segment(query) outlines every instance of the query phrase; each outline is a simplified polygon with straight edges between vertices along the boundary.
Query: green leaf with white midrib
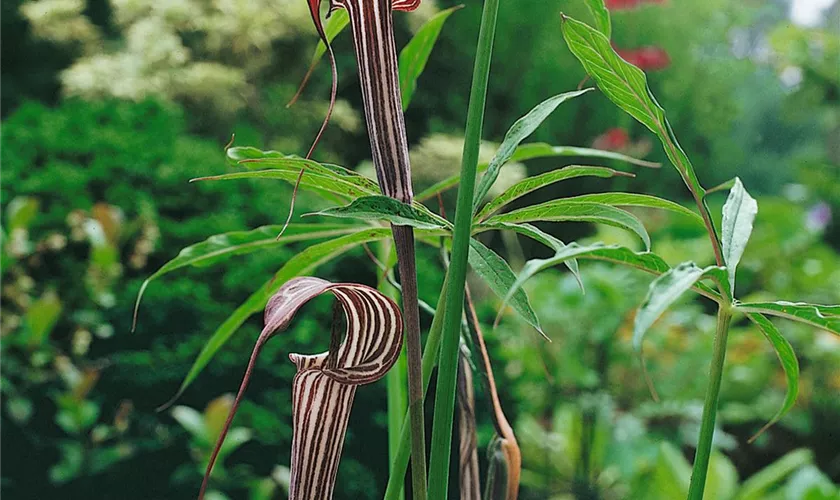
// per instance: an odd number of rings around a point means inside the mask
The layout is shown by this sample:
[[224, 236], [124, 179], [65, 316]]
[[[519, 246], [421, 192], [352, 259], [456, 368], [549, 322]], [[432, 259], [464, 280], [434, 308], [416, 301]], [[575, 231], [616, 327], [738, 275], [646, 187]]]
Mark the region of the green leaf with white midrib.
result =
[[[327, 163], [321, 163], [296, 156], [284, 156], [273, 151], [264, 152], [255, 150], [265, 155], [259, 158], [256, 153], [250, 152], [251, 157], [241, 159], [236, 162], [236, 166], [244, 167], [250, 170], [261, 169], [290, 169], [298, 172], [303, 168], [307, 174], [315, 174], [335, 178], [354, 185], [370, 194], [379, 194], [380, 190], [377, 182], [354, 171], [341, 166]], [[232, 150], [237, 148], [232, 148], [228, 152], [228, 157], [232, 157]]]
[[739, 178], [736, 178], [723, 209], [721, 228], [721, 238], [723, 258], [728, 270], [728, 278], [731, 289], [735, 291], [735, 284], [736, 270], [747, 244], [753, 228], [753, 224], [758, 208], [756, 200], [749, 195]]
[[[469, 263], [472, 268], [500, 298], [506, 297], [510, 288], [515, 281], [515, 275], [506, 262], [497, 254], [476, 240], [471, 238], [469, 253]], [[545, 337], [537, 317], [531, 306], [527, 296], [521, 289], [511, 294], [510, 304], [519, 315]]]
[[756, 302], [736, 303], [736, 309], [745, 313], [757, 313], [779, 317], [807, 324], [840, 335], [840, 305], [824, 305], [805, 303], [796, 303], [784, 301], [777, 301], [773, 302]]
[[473, 202], [473, 212], [477, 211], [478, 207], [498, 177], [501, 169], [509, 160], [521, 142], [534, 132], [551, 113], [561, 104], [568, 100], [584, 94], [592, 90], [590, 87], [582, 90], [564, 93], [554, 96], [540, 103], [513, 124], [507, 132], [498, 150], [490, 163], [487, 172], [481, 177], [475, 192]]
[[589, 202], [576, 202], [563, 199], [559, 199], [523, 208], [491, 217], [484, 223], [491, 225], [508, 222], [513, 223], [544, 221], [553, 221], [557, 222], [570, 221], [601, 223], [629, 230], [639, 236], [645, 244], [645, 248], [650, 249], [650, 238], [641, 221], [632, 214], [624, 210], [607, 205]]
[[521, 180], [488, 202], [476, 216], [475, 220], [479, 221], [484, 219], [507, 204], [531, 192], [560, 181], [585, 176], [607, 178], [619, 175], [628, 176], [634, 175], [609, 168], [596, 166], [572, 165]]
[[656, 320], [675, 302], [699, 280], [712, 271], [722, 269], [715, 266], [704, 268], [699, 268], [692, 262], [686, 262], [664, 273], [652, 282], [645, 300], [637, 313], [634, 321], [633, 346], [637, 351], [641, 351], [644, 335]]
[[364, 220], [371, 220], [386, 221], [396, 225], [403, 225], [410, 226], [420, 229], [433, 229], [452, 228], [451, 223], [430, 211], [421, 204], [406, 204], [386, 196], [365, 196], [356, 199], [347, 206], [335, 207], [308, 214], [307, 216], [316, 215]]
[[633, 193], [609, 192], [611, 193], [600, 193], [588, 194], [567, 198], [566, 199], [570, 201], [580, 201], [600, 203], [612, 206], [623, 207], [636, 207], [666, 210], [689, 217], [702, 226], [704, 221], [697, 213], [677, 203], [650, 195]]
[[645, 75], [641, 70], [620, 58], [604, 35], [587, 25], [563, 15], [562, 33], [571, 51], [582, 64], [589, 75], [595, 80], [599, 87], [608, 98], [658, 136], [664, 147], [666, 154], [692, 192], [701, 198], [705, 191], [700, 184], [692, 165], [677, 141], [665, 116], [664, 109], [658, 104], [648, 88]]
[[784, 371], [787, 383], [786, 395], [782, 406], [766, 425], [762, 427], [758, 433], [749, 440], [751, 441], [782, 418], [794, 406], [798, 394], [800, 370], [797, 358], [791, 345], [768, 318], [758, 313], [747, 313], [746, 315], [762, 332], [771, 344], [779, 359]]
[[[561, 252], [568, 246], [562, 241], [532, 225], [525, 223], [520, 224], [510, 223], [502, 223], [497, 229], [507, 229], [512, 230], [517, 233], [530, 238], [550, 248], [556, 252]], [[577, 261], [574, 258], [563, 261], [565, 265], [575, 277], [583, 292], [584, 288]]]
[[152, 281], [178, 269], [189, 266], [206, 267], [220, 263], [234, 256], [247, 254], [256, 251], [281, 247], [291, 243], [339, 236], [360, 231], [365, 228], [350, 225], [328, 224], [290, 224], [281, 238], [277, 237], [283, 226], [277, 225], [265, 226], [249, 231], [238, 231], [214, 235], [202, 242], [183, 248], [176, 257], [165, 264], [157, 271], [146, 279], [139, 290], [135, 305], [135, 315], [146, 289]]
[[428, 59], [442, 29], [444, 23], [451, 14], [464, 6], [460, 5], [439, 12], [425, 22], [399, 54], [399, 84], [401, 92], [403, 111], [407, 108], [416, 89], [417, 80], [425, 68]]
[[311, 272], [319, 266], [362, 244], [387, 238], [392, 234], [388, 228], [373, 228], [337, 238], [308, 247], [283, 265], [279, 271], [246, 299], [217, 329], [211, 336], [194, 362], [173, 400], [178, 398], [195, 379], [218, 351], [250, 316], [262, 310], [271, 296], [289, 279]]

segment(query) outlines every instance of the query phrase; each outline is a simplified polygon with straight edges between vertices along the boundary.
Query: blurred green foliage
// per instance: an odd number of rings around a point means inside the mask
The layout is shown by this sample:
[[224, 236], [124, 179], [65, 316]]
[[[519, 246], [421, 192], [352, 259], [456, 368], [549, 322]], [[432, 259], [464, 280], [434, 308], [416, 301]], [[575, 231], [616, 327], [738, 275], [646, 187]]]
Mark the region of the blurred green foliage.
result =
[[[307, 65], [315, 38], [301, 1], [208, 3], [188, 22], [176, 15], [188, 2], [157, 12], [149, 2], [39, 0], [3, 3], [2, 172], [2, 416], [3, 492], [17, 498], [184, 498], [198, 490], [213, 422], [237, 382], [260, 326], [259, 317], [247, 322], [172, 411], [155, 412], [174, 392], [207, 337], [240, 302], [298, 250], [293, 246], [240, 258], [224, 268], [178, 272], [149, 287], [136, 334], [129, 334], [133, 302], [141, 282], [182, 248], [214, 234], [282, 222], [292, 190], [284, 183], [242, 181], [188, 184], [188, 179], [226, 171], [222, 148], [234, 131], [238, 142], [302, 154], [321, 122], [329, 86], [326, 68], [319, 67], [301, 103], [285, 110]], [[840, 90], [837, 71], [837, 30], [792, 26], [786, 19], [787, 2], [673, 1], [614, 13], [613, 33], [618, 47], [662, 46], [673, 63], [648, 77], [707, 186], [738, 175], [761, 198], [757, 225], [738, 275], [743, 298], [758, 299], [755, 289], [777, 298], [840, 303], [840, 148]], [[701, 298], [673, 309], [650, 332], [646, 346], [648, 369], [662, 402], [653, 402], [630, 344], [633, 312], [643, 298], [649, 277], [607, 266], [584, 264], [585, 295], [570, 276], [556, 272], [535, 278], [528, 291], [553, 344], [508, 317], [488, 336], [505, 407], [515, 424], [525, 455], [522, 498], [627, 498], [630, 492], [683, 492], [696, 436], [713, 329], [711, 311]], [[771, 416], [784, 396], [784, 379], [772, 350], [748, 323], [734, 325], [723, 387], [720, 431], [712, 475], [722, 498], [830, 498], [840, 477], [837, 436], [840, 345], [835, 337], [786, 323], [779, 324], [802, 360], [800, 401], [789, 415], [751, 445], [745, 441]], [[328, 300], [311, 305], [292, 330], [268, 343], [236, 423], [243, 435], [228, 453], [230, 468], [218, 471], [218, 496], [259, 499], [280, 496], [289, 459], [291, 351], [314, 352], [327, 346], [322, 326], [331, 318]], [[576, 88], [584, 74], [561, 42], [559, 11], [586, 14], [581, 3], [520, 0], [502, 3], [484, 136], [498, 141], [513, 120], [549, 95]], [[474, 0], [448, 20], [406, 115], [418, 182], [431, 184], [453, 172], [460, 145], [479, 6]], [[378, 498], [387, 476], [386, 445], [383, 389], [359, 390], [339, 473], [340, 498]], [[659, 161], [665, 158], [642, 129], [596, 93], [569, 104], [531, 139], [589, 147], [611, 129], [624, 129], [629, 141], [618, 149]], [[336, 39], [340, 78], [338, 114], [319, 149], [319, 158], [354, 168], [369, 157], [349, 36]], [[679, 217], [644, 213], [658, 252], [672, 264], [708, 251], [704, 233]], [[674, 172], [665, 169], [614, 180], [611, 189], [662, 194], [681, 184]], [[318, 271], [325, 278], [374, 283], [377, 272], [360, 250]], [[433, 304], [442, 279], [436, 254], [420, 254], [420, 296]], [[534, 193], [530, 202], [609, 187], [602, 179], [565, 183]], [[424, 17], [458, 2], [424, 0], [422, 13], [399, 17], [397, 36], [401, 45]], [[542, 251], [522, 240], [484, 241], [515, 263]], [[506, 169], [513, 178], [563, 166], [554, 158]], [[593, 234], [590, 226], [545, 227], [568, 242]], [[498, 300], [478, 289], [482, 319], [491, 324]], [[592, 240], [636, 245], [617, 232], [600, 227]], [[300, 195], [296, 213], [323, 207], [312, 197]], [[150, 86], [160, 76], [176, 78], [178, 85]], [[142, 68], [138, 75], [115, 71], [121, 64]], [[487, 441], [490, 423], [482, 416], [479, 434]], [[836, 3], [825, 22], [837, 24], [840, 10]], [[139, 26], [167, 36], [142, 36]]]

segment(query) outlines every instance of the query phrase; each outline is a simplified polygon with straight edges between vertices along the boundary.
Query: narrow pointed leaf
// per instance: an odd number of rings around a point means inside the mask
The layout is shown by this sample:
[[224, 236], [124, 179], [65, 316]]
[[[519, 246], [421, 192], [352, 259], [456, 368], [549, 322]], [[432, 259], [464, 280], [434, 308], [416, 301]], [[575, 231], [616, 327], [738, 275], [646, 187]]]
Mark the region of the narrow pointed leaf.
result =
[[[361, 187], [355, 183], [330, 175], [323, 175], [307, 171], [301, 179], [300, 187], [318, 194], [329, 200], [334, 200], [336, 195], [352, 199], [377, 194]], [[274, 169], [231, 173], [194, 179], [190, 182], [248, 179], [269, 179], [282, 180], [295, 185], [300, 173], [301, 167], [279, 168]]]
[[601, 32], [608, 40], [611, 36], [611, 21], [609, 12], [605, 4], [604, 0], [584, 0], [595, 20], [595, 25], [599, 32]]
[[796, 401], [798, 393], [800, 371], [798, 361], [792, 346], [770, 320], [758, 313], [748, 313], [746, 316], [759, 328], [775, 350], [784, 371], [787, 383], [787, 389], [785, 399], [782, 406], [769, 422], [751, 439], [752, 440], [778, 421], [792, 408]]
[[265, 327], [257, 340], [239, 390], [210, 459], [199, 496], [203, 497], [214, 464], [251, 377], [259, 353], [269, 338], [286, 329], [299, 309], [310, 300], [329, 291], [338, 299], [346, 319], [346, 330], [342, 336], [333, 324], [330, 351], [315, 355], [290, 354], [289, 358], [298, 368], [292, 387], [293, 429], [290, 488], [289, 497], [293, 499], [331, 499], [353, 400], [357, 386], [374, 382], [382, 378], [396, 361], [402, 346], [402, 319], [399, 308], [390, 298], [370, 287], [350, 283], [335, 284], [317, 278], [303, 277], [291, 280], [284, 284], [268, 302], [265, 311]]
[[569, 198], [566, 200], [573, 201], [579, 201], [600, 203], [612, 206], [623, 207], [639, 207], [666, 210], [686, 216], [690, 218], [702, 226], [704, 221], [697, 213], [677, 203], [664, 199], [649, 195], [633, 193], [623, 193], [616, 192], [612, 193], [599, 193], [582, 195]]
[[[500, 298], [505, 298], [517, 278], [507, 263], [497, 254], [476, 240], [471, 238], [469, 253], [469, 264], [476, 272]], [[524, 290], [520, 289], [511, 294], [509, 303], [518, 314], [527, 322], [535, 328], [545, 337], [538, 319], [530, 304]]]
[[533, 133], [543, 122], [559, 105], [568, 100], [584, 94], [593, 89], [589, 88], [578, 91], [563, 93], [550, 98], [537, 105], [527, 114], [516, 121], [510, 128], [506, 134], [499, 149], [491, 161], [487, 171], [481, 178], [476, 190], [473, 203], [475, 212], [480, 202], [483, 200], [498, 177], [501, 167], [508, 162], [521, 142]]
[[425, 68], [428, 59], [446, 20], [452, 13], [464, 6], [460, 5], [441, 11], [425, 22], [399, 54], [399, 81], [402, 97], [402, 108], [407, 109], [416, 88], [417, 80]]
[[641, 221], [630, 212], [607, 205], [590, 202], [576, 202], [563, 199], [559, 199], [536, 205], [527, 207], [491, 217], [486, 222], [487, 226], [502, 223], [515, 223], [545, 221], [572, 221], [600, 223], [630, 230], [641, 238], [646, 248], [650, 249], [650, 238]]
[[[568, 246], [562, 241], [530, 224], [524, 223], [520, 224], [510, 223], [502, 223], [496, 229], [507, 229], [532, 239], [550, 248], [556, 253], [561, 252]], [[562, 261], [573, 275], [574, 275], [583, 292], [584, 287], [580, 273], [578, 264], [576, 259], [572, 258]]]
[[573, 165], [527, 178], [518, 182], [488, 202], [475, 217], [476, 221], [484, 219], [507, 204], [533, 191], [560, 181], [586, 176], [606, 178], [617, 176], [633, 176], [633, 174], [617, 171], [611, 168], [592, 166]]
[[782, 301], [774, 302], [752, 302], [735, 304], [737, 309], [745, 313], [757, 313], [775, 316], [807, 324], [840, 335], [840, 305], [821, 305], [805, 303], [795, 303]]
[[641, 350], [644, 335], [653, 323], [675, 302], [700, 279], [712, 269], [720, 269], [713, 266], [705, 269], [697, 267], [693, 262], [685, 262], [663, 274], [651, 283], [646, 299], [637, 313], [634, 322], [633, 345], [636, 350]]
[[587, 72], [596, 82], [603, 93], [618, 106], [656, 134], [662, 143], [668, 157], [692, 192], [701, 197], [705, 193], [688, 158], [679, 145], [666, 119], [664, 110], [656, 101], [648, 88], [645, 75], [641, 70], [622, 59], [613, 49], [608, 38], [596, 30], [585, 24], [563, 15], [562, 33], [571, 51], [582, 64]]
[[451, 223], [430, 211], [420, 204], [410, 205], [386, 196], [368, 196], [355, 199], [351, 204], [327, 209], [307, 215], [318, 215], [343, 218], [350, 218], [362, 220], [375, 220], [386, 221], [396, 225], [411, 226], [420, 229], [437, 229], [451, 227]]
[[[415, 196], [415, 200], [419, 202], [425, 201], [444, 191], [456, 186], [460, 183], [460, 174], [456, 174], [438, 182], [431, 186], [425, 189]], [[481, 173], [487, 170], [488, 166], [486, 163], [482, 165], [478, 165], [477, 169], [477, 173]]]
[[511, 157], [509, 161], [519, 162], [537, 158], [560, 157], [566, 156], [588, 158], [596, 158], [608, 160], [614, 160], [649, 168], [659, 168], [661, 164], [634, 158], [630, 156], [612, 151], [581, 147], [569, 146], [555, 146], [545, 143], [526, 143], [518, 146]]
[[275, 275], [250, 296], [223, 322], [211, 336], [194, 362], [176, 394], [175, 399], [193, 382], [219, 350], [248, 318], [263, 308], [272, 294], [278, 290], [284, 283], [295, 277], [312, 271], [322, 264], [327, 262], [350, 250], [358, 248], [361, 244], [384, 239], [390, 236], [390, 230], [383, 228], [376, 228], [361, 231], [308, 247], [300, 253], [285, 263]]
[[178, 269], [189, 266], [206, 267], [218, 264], [234, 256], [247, 254], [255, 251], [272, 249], [296, 242], [328, 238], [357, 232], [365, 228], [347, 225], [329, 224], [291, 224], [281, 238], [276, 238], [283, 226], [277, 225], [265, 226], [249, 231], [238, 231], [215, 235], [202, 242], [183, 248], [176, 257], [165, 264], [143, 282], [137, 296], [135, 307], [135, 315], [147, 287], [152, 281]]
[[753, 223], [758, 210], [757, 202], [749, 194], [737, 177], [723, 208], [721, 231], [721, 238], [723, 257], [729, 274], [728, 279], [731, 287], [734, 292], [736, 270], [747, 244], [753, 228]]

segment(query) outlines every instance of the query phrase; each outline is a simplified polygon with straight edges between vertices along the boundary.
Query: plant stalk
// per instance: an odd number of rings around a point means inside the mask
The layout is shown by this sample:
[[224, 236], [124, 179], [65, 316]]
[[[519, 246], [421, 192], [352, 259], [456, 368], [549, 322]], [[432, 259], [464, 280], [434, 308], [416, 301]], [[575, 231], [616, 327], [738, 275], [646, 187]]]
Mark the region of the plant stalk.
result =
[[447, 498], [451, 444], [461, 325], [471, 231], [476, 174], [494, 37], [499, 4], [499, 0], [485, 0], [478, 40], [476, 57], [466, 123], [464, 148], [462, 157], [461, 178], [456, 205], [453, 247], [448, 275], [440, 362], [435, 406], [429, 470], [430, 476], [429, 489], [430, 499], [441, 500]]
[[694, 461], [688, 496], [688, 500], [702, 500], [706, 481], [713, 439], [719, 395], [725, 358], [728, 334], [732, 316], [731, 307], [727, 304], [721, 304], [718, 311], [717, 324], [714, 342], [713, 355], [711, 363], [709, 384], [707, 389], [702, 418], [699, 439]]
[[412, 498], [418, 500], [426, 500], [426, 457], [425, 450], [424, 385], [422, 378], [421, 357], [422, 349], [420, 339], [419, 308], [413, 227], [408, 226], [391, 225], [397, 255], [402, 291], [403, 314], [406, 328], [405, 341], [407, 353], [409, 408], [411, 439], [412, 485]]
[[[436, 313], [429, 331], [422, 357], [422, 384], [423, 394], [427, 391], [433, 369], [437, 361], [440, 344], [445, 308], [445, 299], [449, 281], [444, 281], [436, 308]], [[410, 415], [405, 415], [400, 434], [399, 447], [395, 456], [392, 460], [389, 480], [384, 498], [388, 500], [398, 500], [403, 490], [404, 481], [409, 460], [411, 436]]]

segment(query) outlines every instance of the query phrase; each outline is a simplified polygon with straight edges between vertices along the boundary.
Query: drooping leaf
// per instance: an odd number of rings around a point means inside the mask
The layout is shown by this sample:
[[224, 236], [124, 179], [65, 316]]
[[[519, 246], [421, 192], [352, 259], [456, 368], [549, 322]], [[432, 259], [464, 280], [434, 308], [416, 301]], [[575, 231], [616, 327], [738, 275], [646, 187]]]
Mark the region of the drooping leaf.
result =
[[234, 256], [246, 254], [260, 250], [274, 249], [295, 242], [328, 238], [357, 232], [364, 229], [356, 226], [332, 224], [290, 224], [281, 238], [276, 238], [283, 226], [277, 225], [265, 226], [249, 231], [238, 231], [214, 235], [204, 241], [182, 249], [176, 257], [165, 264], [157, 271], [146, 279], [139, 290], [135, 305], [135, 323], [137, 316], [137, 311], [145, 291], [152, 281], [178, 269], [189, 266], [206, 267], [220, 263]]
[[[507, 263], [497, 254], [476, 240], [470, 239], [469, 264], [476, 272], [500, 298], [505, 298], [516, 279], [515, 275]], [[509, 302], [515, 311], [527, 322], [535, 328], [541, 335], [545, 336], [540, 325], [538, 318], [532, 308], [524, 290], [520, 289], [511, 294]]]
[[686, 262], [666, 272], [652, 282], [647, 295], [635, 318], [634, 324], [633, 345], [636, 350], [640, 352], [645, 334], [652, 324], [676, 301], [700, 279], [711, 270], [720, 269], [713, 266], [705, 269], [697, 267], [693, 262]]
[[686, 216], [690, 218], [702, 226], [704, 221], [697, 213], [677, 203], [657, 197], [643, 194], [613, 192], [611, 193], [600, 193], [588, 194], [567, 198], [570, 201], [580, 201], [600, 203], [612, 206], [625, 207], [639, 207], [666, 210]]
[[798, 393], [800, 371], [798, 361], [792, 346], [771, 321], [761, 314], [749, 312], [746, 316], [758, 327], [773, 347], [779, 359], [784, 371], [787, 383], [787, 389], [784, 403], [777, 413], [750, 440], [751, 441], [781, 419], [795, 404]]
[[401, 91], [403, 111], [407, 108], [416, 89], [416, 81], [425, 68], [428, 59], [446, 20], [452, 13], [464, 6], [460, 5], [439, 12], [423, 24], [414, 36], [402, 50], [399, 56], [399, 82]]
[[664, 109], [658, 104], [648, 88], [645, 75], [641, 70], [625, 61], [614, 51], [608, 38], [596, 30], [585, 24], [563, 15], [562, 26], [562, 33], [571, 51], [582, 64], [587, 72], [596, 82], [603, 93], [618, 106], [656, 134], [662, 143], [668, 157], [692, 192], [701, 197], [705, 193], [688, 158], [679, 145], [665, 116]]
[[617, 152], [590, 148], [570, 146], [555, 146], [545, 143], [526, 143], [518, 146], [511, 157], [509, 161], [519, 162], [531, 159], [564, 156], [587, 158], [595, 158], [620, 161], [640, 166], [651, 168], [659, 168], [661, 164], [634, 158]]
[[276, 291], [286, 282], [295, 277], [312, 271], [321, 265], [352, 249], [357, 248], [364, 243], [380, 240], [390, 236], [390, 230], [383, 228], [372, 228], [314, 245], [307, 248], [284, 264], [276, 274], [251, 295], [220, 325], [207, 341], [191, 367], [173, 400], [177, 399], [196, 378], [220, 349], [249, 317], [263, 308], [270, 297]]
[[564, 199], [559, 199], [527, 207], [491, 217], [484, 223], [490, 226], [501, 223], [515, 223], [545, 221], [572, 221], [600, 223], [630, 230], [641, 238], [646, 248], [650, 249], [650, 238], [641, 221], [630, 212], [607, 205], [590, 202], [577, 202]]
[[326, 292], [334, 293], [345, 313], [346, 333], [339, 332], [336, 324], [332, 325], [329, 351], [315, 355], [290, 354], [290, 360], [298, 367], [292, 388], [293, 423], [290, 498], [331, 498], [355, 391], [359, 385], [371, 383], [381, 379], [398, 359], [402, 345], [402, 318], [399, 306], [382, 293], [368, 286], [347, 283], [335, 284], [317, 278], [304, 277], [291, 280], [284, 284], [268, 302], [265, 311], [265, 325], [255, 345], [238, 392], [208, 463], [198, 499], [203, 498], [214, 464], [251, 377], [259, 353], [269, 338], [286, 329], [299, 309], [310, 300]]
[[542, 123], [559, 105], [568, 100], [584, 94], [592, 89], [588, 88], [578, 91], [568, 92], [554, 96], [540, 103], [513, 124], [507, 132], [498, 150], [490, 163], [487, 171], [481, 178], [477, 186], [473, 203], [474, 213], [498, 177], [501, 167], [508, 162], [519, 144], [536, 130]]
[[595, 25], [599, 32], [601, 32], [608, 40], [611, 36], [611, 21], [609, 12], [605, 4], [604, 0], [586, 0], [585, 2], [595, 20]]
[[[562, 251], [566, 248], [566, 244], [560, 240], [532, 225], [525, 223], [520, 224], [510, 223], [503, 223], [494, 228], [502, 230], [507, 229], [512, 230], [517, 233], [530, 238], [550, 248], [557, 253]], [[575, 277], [582, 291], [585, 289], [581, 278], [578, 264], [576, 259], [573, 258], [562, 261]]]
[[840, 335], [840, 305], [823, 305], [804, 303], [795, 303], [783, 301], [759, 302], [737, 303], [736, 308], [740, 311], [746, 313], [757, 313], [775, 316], [807, 324]]
[[410, 226], [420, 229], [430, 229], [451, 228], [451, 223], [430, 211], [420, 204], [409, 205], [390, 197], [382, 196], [366, 196], [355, 199], [350, 205], [331, 208], [312, 213], [306, 215], [319, 215], [332, 217], [387, 221], [393, 224]]
[[531, 192], [554, 183], [578, 177], [591, 176], [605, 178], [616, 176], [633, 176], [633, 174], [617, 171], [607, 167], [572, 165], [524, 179], [518, 182], [488, 202], [474, 218], [479, 221], [484, 219], [507, 204]]
[[740, 179], [736, 178], [723, 209], [721, 229], [721, 241], [724, 261], [728, 270], [730, 287], [735, 291], [735, 282], [736, 270], [747, 244], [753, 228], [753, 223], [758, 210], [757, 202], [745, 189]]

